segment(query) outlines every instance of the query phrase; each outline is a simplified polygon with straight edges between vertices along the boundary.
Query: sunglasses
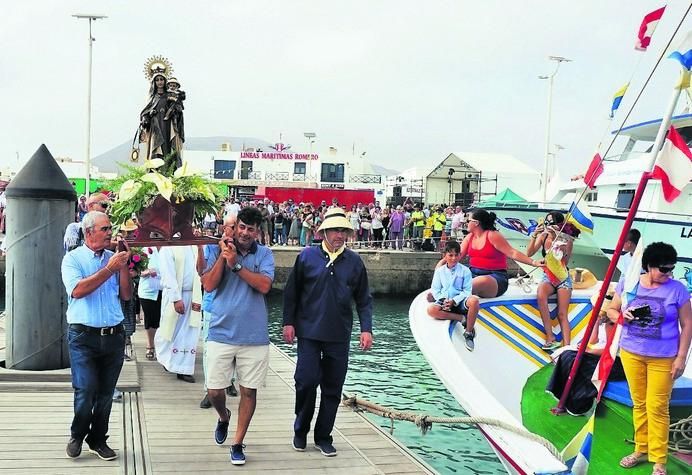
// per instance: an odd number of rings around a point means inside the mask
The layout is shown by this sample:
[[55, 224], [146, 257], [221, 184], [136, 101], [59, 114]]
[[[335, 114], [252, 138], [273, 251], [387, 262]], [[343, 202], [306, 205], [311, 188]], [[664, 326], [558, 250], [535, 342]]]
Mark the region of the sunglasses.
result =
[[674, 268], [675, 270], [675, 265], [671, 265], [669, 266], [658, 266], [658, 269], [660, 273], [667, 274], [673, 272]]
[[109, 208], [110, 202], [104, 201], [100, 201], [102, 202], [97, 202], [99, 203], [97, 204], [105, 209]]

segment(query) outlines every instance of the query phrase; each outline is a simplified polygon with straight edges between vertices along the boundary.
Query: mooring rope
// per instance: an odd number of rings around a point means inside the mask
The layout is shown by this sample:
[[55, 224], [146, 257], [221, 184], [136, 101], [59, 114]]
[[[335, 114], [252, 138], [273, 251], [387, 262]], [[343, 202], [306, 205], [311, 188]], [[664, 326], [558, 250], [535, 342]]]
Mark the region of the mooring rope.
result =
[[670, 424], [669, 431], [670, 436], [669, 445], [669, 449], [686, 454], [692, 454], [692, 415]]
[[548, 440], [523, 428], [512, 425], [498, 419], [483, 417], [441, 417], [396, 410], [379, 405], [353, 395], [343, 394], [342, 403], [356, 411], [364, 411], [390, 419], [390, 434], [394, 432], [394, 421], [398, 420], [412, 422], [419, 428], [424, 436], [432, 428], [432, 423], [473, 425], [482, 424], [496, 427], [521, 436], [543, 446], [557, 459], [564, 462], [559, 450]]

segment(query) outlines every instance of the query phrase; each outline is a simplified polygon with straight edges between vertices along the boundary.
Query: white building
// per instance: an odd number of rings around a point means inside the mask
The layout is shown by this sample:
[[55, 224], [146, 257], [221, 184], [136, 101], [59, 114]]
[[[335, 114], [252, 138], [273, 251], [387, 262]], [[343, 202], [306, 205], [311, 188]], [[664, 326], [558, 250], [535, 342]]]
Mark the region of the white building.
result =
[[451, 153], [437, 165], [430, 168], [416, 167], [405, 170], [398, 175], [386, 178], [387, 198], [396, 201], [401, 201], [406, 198], [411, 198], [415, 201], [422, 201], [428, 204], [453, 203], [460, 203], [467, 206], [473, 202], [490, 197], [507, 188], [522, 196], [527, 197], [536, 191], [540, 185], [540, 172], [532, 168], [510, 155], [460, 152], [462, 153]]
[[294, 151], [278, 143], [268, 149], [248, 149], [244, 151], [233, 151], [225, 144], [221, 144], [218, 151], [183, 150], [183, 157], [194, 170], [228, 185], [230, 192], [239, 195], [253, 195], [259, 186], [336, 189], [374, 189], [374, 195], [384, 197], [384, 180], [382, 176], [374, 173], [364, 154], [359, 155], [347, 154], [339, 154], [336, 148], [331, 147], [327, 153], [307, 153]]

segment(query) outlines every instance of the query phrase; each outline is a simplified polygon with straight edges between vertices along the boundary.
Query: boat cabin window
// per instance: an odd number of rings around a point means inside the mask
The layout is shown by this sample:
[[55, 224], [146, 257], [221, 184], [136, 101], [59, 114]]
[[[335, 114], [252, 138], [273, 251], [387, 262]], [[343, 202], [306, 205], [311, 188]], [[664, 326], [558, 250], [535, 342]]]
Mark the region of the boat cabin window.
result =
[[585, 194], [584, 199], [587, 202], [595, 202], [597, 201], [598, 193], [597, 191], [590, 191]]
[[616, 208], [621, 209], [628, 209], [631, 207], [634, 196], [635, 190], [619, 190], [617, 195]]

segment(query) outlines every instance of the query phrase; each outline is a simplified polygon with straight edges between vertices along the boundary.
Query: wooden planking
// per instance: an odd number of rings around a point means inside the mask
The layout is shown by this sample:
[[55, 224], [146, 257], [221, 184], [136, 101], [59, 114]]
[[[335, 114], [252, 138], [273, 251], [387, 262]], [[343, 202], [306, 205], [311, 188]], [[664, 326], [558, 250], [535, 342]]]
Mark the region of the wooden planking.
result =
[[[349, 473], [353, 474], [398, 473], [434, 473], [363, 417], [345, 407], [339, 408], [333, 442], [339, 451], [338, 457], [326, 458], [309, 444], [305, 452], [295, 452], [290, 445], [293, 434], [294, 404], [293, 374], [295, 366], [292, 360], [272, 346], [270, 357], [270, 368], [265, 387], [258, 390], [256, 411], [245, 439], [247, 462], [242, 472], [259, 473]], [[198, 407], [203, 394], [201, 361], [198, 357], [195, 375], [197, 382], [193, 384], [178, 381], [174, 375], [167, 373], [156, 362], [146, 361], [140, 362], [142, 384], [143, 418], [146, 422], [148, 453], [153, 473], [182, 473], [188, 471], [210, 473], [223, 472], [230, 469], [229, 448], [235, 430], [238, 398], [227, 398], [227, 406], [232, 412], [228, 442], [222, 447], [216, 446], [213, 437], [217, 416], [213, 409], [203, 410]], [[135, 352], [143, 352], [143, 339], [136, 333]], [[348, 435], [339, 432], [342, 424]]]

